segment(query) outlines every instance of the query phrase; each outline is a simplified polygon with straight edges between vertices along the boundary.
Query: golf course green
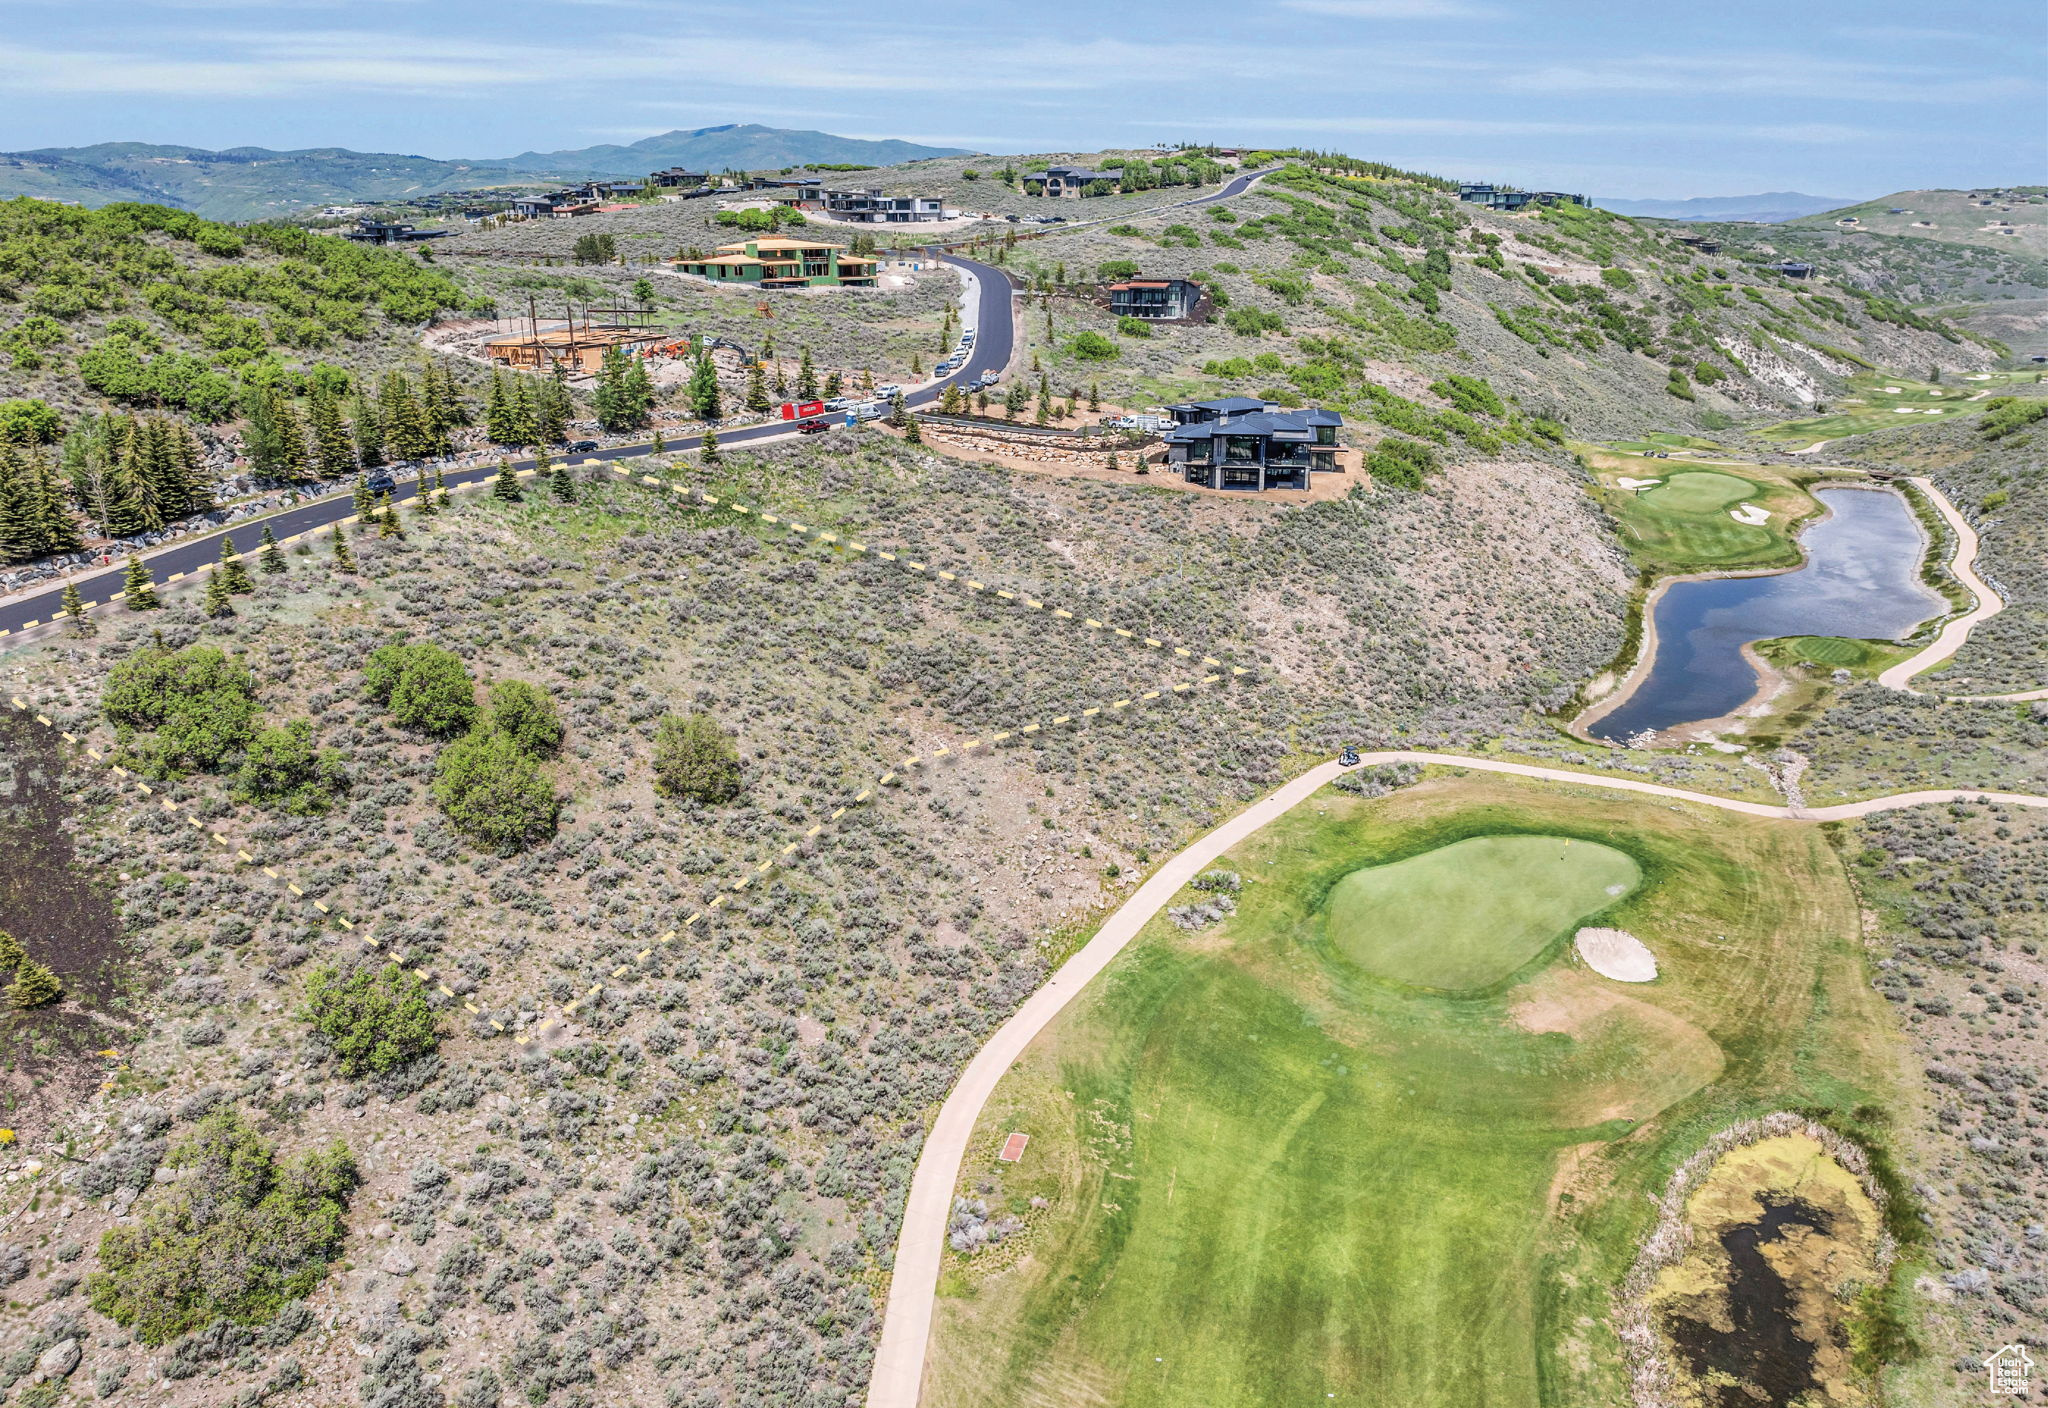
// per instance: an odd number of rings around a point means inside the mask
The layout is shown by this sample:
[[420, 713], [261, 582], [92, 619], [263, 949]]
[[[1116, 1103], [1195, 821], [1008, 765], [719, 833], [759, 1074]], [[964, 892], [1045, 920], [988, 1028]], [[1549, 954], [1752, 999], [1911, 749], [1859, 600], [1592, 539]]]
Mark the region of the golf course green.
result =
[[1755, 482], [1734, 475], [1711, 471], [1689, 470], [1673, 474], [1661, 484], [1643, 491], [1639, 497], [1645, 506], [1664, 514], [1692, 514], [1713, 513], [1733, 508], [1760, 490]]
[[[1801, 560], [1795, 540], [1798, 528], [1821, 508], [1805, 488], [1816, 476], [1811, 470], [1759, 465], [1680, 467], [1669, 461], [1587, 445], [1581, 452], [1594, 472], [1593, 493], [1613, 517], [1619, 534], [1640, 568], [1655, 574], [1794, 566]], [[1746, 504], [1764, 510], [1764, 522], [1741, 522], [1731, 515]]]
[[[1863, 978], [1854, 899], [1819, 829], [1491, 777], [1439, 778], [1373, 802], [1330, 791], [1261, 832], [1224, 863], [1246, 878], [1235, 915], [1196, 933], [1156, 920], [1012, 1067], [978, 1125], [959, 1191], [1024, 1229], [1001, 1245], [948, 1256], [923, 1401], [935, 1407], [1253, 1408], [1330, 1402], [1427, 1408], [1515, 1408], [1628, 1401], [1609, 1293], [1624, 1274], [1671, 1170], [1717, 1128], [1768, 1108], [1870, 1107], [1887, 1098], [1891, 1027]], [[1659, 957], [1660, 980], [1639, 987], [1599, 978], [1558, 939], [1591, 913], [1640, 937]], [[1032, 1136], [1021, 1162], [995, 1158], [1010, 1131]]]
[[1333, 943], [1362, 969], [1388, 981], [1441, 991], [1483, 988], [1515, 972], [1578, 921], [1612, 905], [1640, 882], [1640, 871], [1631, 856], [1609, 847], [1562, 837], [1516, 836], [1475, 837], [1387, 865], [1359, 869], [1341, 879], [1329, 895], [1327, 920]]

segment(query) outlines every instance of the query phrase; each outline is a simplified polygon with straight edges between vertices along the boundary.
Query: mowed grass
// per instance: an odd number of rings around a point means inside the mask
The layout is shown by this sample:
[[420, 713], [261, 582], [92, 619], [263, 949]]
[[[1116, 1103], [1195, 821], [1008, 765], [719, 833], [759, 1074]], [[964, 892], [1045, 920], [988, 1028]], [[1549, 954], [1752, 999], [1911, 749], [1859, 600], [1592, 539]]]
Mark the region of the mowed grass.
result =
[[1341, 878], [1330, 892], [1325, 915], [1329, 935], [1336, 948], [1373, 977], [1417, 987], [1451, 991], [1485, 988], [1523, 967], [1580, 920], [1609, 907], [1640, 882], [1640, 867], [1623, 851], [1566, 837], [1518, 835], [1476, 837], [1386, 865], [1363, 868]]
[[[1580, 446], [1580, 452], [1593, 471], [1593, 494], [1611, 514], [1623, 543], [1642, 570], [1657, 574], [1796, 566], [1801, 559], [1796, 540], [1798, 529], [1821, 508], [1804, 486], [1815, 477], [1812, 471], [1746, 464], [1702, 467], [1608, 447]], [[1739, 523], [1729, 513], [1746, 503], [1765, 510], [1770, 518], [1763, 524]], [[1625, 488], [1623, 480], [1643, 487]]]
[[[1864, 981], [1854, 901], [1818, 829], [1491, 778], [1437, 779], [1374, 803], [1329, 792], [1256, 837], [1225, 863], [1248, 878], [1236, 916], [1197, 935], [1157, 922], [1040, 1039], [1004, 1081], [976, 1133], [961, 1191], [1026, 1219], [1020, 1243], [948, 1260], [925, 1395], [934, 1407], [1249, 1408], [1336, 1403], [1452, 1408], [1625, 1402], [1608, 1298], [1654, 1213], [1649, 1197], [1709, 1132], [1737, 1118], [1787, 1104], [1848, 1107], [1885, 1100], [1893, 1061], [1888, 1018]], [[1485, 838], [1564, 838], [1626, 858], [1639, 880], [1602, 918], [1638, 934], [1659, 954], [1660, 981], [1633, 988], [1593, 976], [1566, 949], [1483, 997], [1424, 993], [1362, 973], [1329, 921], [1332, 896], [1365, 865], [1384, 871]], [[1021, 1165], [998, 1165], [993, 1152], [1012, 1129], [1033, 1136]], [[1503, 924], [1528, 928], [1513, 895], [1496, 894]], [[1467, 865], [1475, 887], [1493, 885], [1497, 869]]]
[[1842, 438], [1923, 421], [1973, 414], [1981, 410], [1984, 396], [2000, 394], [2010, 385], [2035, 381], [2037, 372], [1980, 372], [1952, 382], [1934, 383], [1876, 373], [1862, 373], [1850, 378], [1848, 393], [1832, 403], [1826, 414], [1778, 424], [1755, 432], [1766, 438], [1800, 444]]

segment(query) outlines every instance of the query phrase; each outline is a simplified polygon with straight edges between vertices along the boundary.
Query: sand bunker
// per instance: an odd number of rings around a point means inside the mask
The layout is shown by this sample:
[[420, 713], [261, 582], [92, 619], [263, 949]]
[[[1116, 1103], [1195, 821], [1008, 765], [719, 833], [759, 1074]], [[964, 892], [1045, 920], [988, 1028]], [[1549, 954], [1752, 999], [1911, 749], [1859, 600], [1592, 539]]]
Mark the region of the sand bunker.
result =
[[1751, 526], [1760, 526], [1768, 523], [1770, 519], [1769, 512], [1755, 505], [1744, 503], [1738, 508], [1729, 511], [1730, 517], [1740, 523]]
[[1579, 930], [1575, 938], [1575, 946], [1581, 958], [1596, 972], [1603, 976], [1617, 981], [1637, 983], [1652, 981], [1659, 973], [1654, 955], [1635, 937], [1624, 930], [1590, 927]]
[[1881, 389], [1886, 394], [1901, 394], [1902, 388], [1894, 386], [1888, 386]]
[[1626, 477], [1619, 477], [1616, 482], [1625, 490], [1636, 491], [1656, 486], [1663, 481], [1659, 479], [1641, 479]]

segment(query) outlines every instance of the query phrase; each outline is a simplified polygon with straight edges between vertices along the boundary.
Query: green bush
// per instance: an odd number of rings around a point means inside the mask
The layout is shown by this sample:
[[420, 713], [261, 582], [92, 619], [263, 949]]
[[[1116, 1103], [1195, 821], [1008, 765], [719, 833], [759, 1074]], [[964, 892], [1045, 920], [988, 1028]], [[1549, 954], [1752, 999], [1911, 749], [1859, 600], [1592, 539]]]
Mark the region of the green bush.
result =
[[1224, 316], [1225, 325], [1232, 331], [1245, 336], [1258, 336], [1267, 331], [1277, 332], [1285, 330], [1285, 320], [1276, 312], [1245, 307], [1231, 308]]
[[553, 834], [561, 806], [553, 785], [538, 761], [509, 735], [481, 727], [441, 750], [430, 794], [458, 832], [503, 855]]
[[1128, 337], [1149, 338], [1153, 336], [1152, 326], [1143, 319], [1133, 316], [1124, 316], [1119, 318], [1117, 328], [1118, 333]]
[[61, 436], [64, 423], [60, 414], [40, 399], [19, 399], [0, 402], [0, 441], [23, 446], [54, 444]]
[[142, 766], [162, 777], [191, 769], [214, 770], [249, 745], [258, 711], [252, 673], [215, 647], [193, 646], [176, 652], [148, 648], [112, 668], [102, 691], [101, 710], [129, 742], [137, 731], [155, 730], [154, 738], [135, 744], [135, 756]]
[[378, 970], [360, 969], [345, 976], [332, 966], [318, 967], [308, 976], [303, 1016], [334, 1052], [344, 1073], [352, 1077], [387, 1073], [437, 1049], [441, 1036], [438, 1020], [425, 998], [421, 981], [395, 963]]
[[1390, 437], [1381, 441], [1366, 458], [1365, 465], [1375, 484], [1411, 489], [1421, 489], [1426, 477], [1438, 469], [1437, 456], [1431, 447], [1417, 441]]
[[741, 792], [742, 780], [736, 742], [709, 714], [697, 713], [686, 718], [672, 715], [663, 718], [657, 727], [652, 764], [657, 790], [666, 796], [715, 805], [733, 800]]
[[564, 735], [564, 727], [552, 699], [544, 689], [524, 681], [506, 680], [492, 685], [486, 716], [489, 727], [510, 737], [524, 753], [537, 757], [551, 756], [560, 748]]
[[1473, 415], [1484, 414], [1503, 418], [1507, 413], [1505, 403], [1483, 378], [1453, 374], [1431, 384], [1430, 390], [1450, 403], [1460, 411]]
[[[1102, 282], [1112, 282], [1133, 277], [1140, 272], [1139, 266], [1134, 260], [1109, 260], [1098, 265], [1098, 276]], [[1132, 235], [1137, 233], [1135, 227], [1117, 227], [1112, 233], [1123, 233], [1127, 228]]]
[[153, 1347], [221, 1320], [246, 1325], [266, 1323], [287, 1303], [310, 1295], [345, 1246], [348, 1201], [359, 1180], [350, 1152], [340, 1141], [280, 1163], [273, 1146], [232, 1110], [212, 1112], [168, 1152], [164, 1166], [190, 1173], [157, 1191], [132, 1223], [109, 1228], [99, 1244], [100, 1271], [87, 1278], [86, 1295], [93, 1308]]
[[428, 643], [394, 643], [373, 651], [365, 665], [364, 680], [366, 693], [373, 701], [390, 705], [396, 723], [442, 737], [468, 728], [476, 717], [475, 684], [461, 659], [449, 651]]
[[234, 779], [233, 796], [239, 802], [276, 807], [295, 815], [314, 815], [328, 810], [337, 794], [346, 790], [348, 782], [341, 754], [336, 750], [315, 750], [312, 739], [312, 726], [309, 720], [297, 720], [259, 732], [249, 744], [246, 756]]
[[1101, 333], [1090, 330], [1077, 334], [1069, 344], [1069, 351], [1076, 358], [1085, 361], [1111, 361], [1120, 355], [1117, 346], [1112, 340]]
[[1998, 439], [2014, 434], [2048, 416], [2048, 400], [2021, 400], [2015, 397], [1997, 397], [1985, 402], [1985, 413], [1980, 423], [1980, 433], [1984, 438]]

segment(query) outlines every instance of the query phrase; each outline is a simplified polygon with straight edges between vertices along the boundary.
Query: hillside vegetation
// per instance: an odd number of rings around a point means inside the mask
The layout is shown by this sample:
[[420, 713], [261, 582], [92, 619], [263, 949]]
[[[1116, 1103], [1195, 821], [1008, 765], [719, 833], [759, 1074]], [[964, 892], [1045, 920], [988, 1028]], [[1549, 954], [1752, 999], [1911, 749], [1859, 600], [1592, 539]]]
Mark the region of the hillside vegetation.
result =
[[2033, 185], [1966, 190], [1940, 189], [1901, 191], [1881, 198], [1786, 222], [1790, 227], [1842, 228], [1842, 220], [1854, 220], [1856, 229], [1888, 235], [1908, 235], [1934, 240], [2014, 250], [2037, 258], [2048, 256], [2048, 187]]

